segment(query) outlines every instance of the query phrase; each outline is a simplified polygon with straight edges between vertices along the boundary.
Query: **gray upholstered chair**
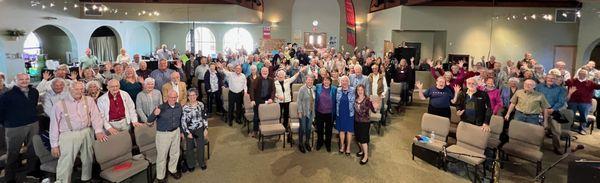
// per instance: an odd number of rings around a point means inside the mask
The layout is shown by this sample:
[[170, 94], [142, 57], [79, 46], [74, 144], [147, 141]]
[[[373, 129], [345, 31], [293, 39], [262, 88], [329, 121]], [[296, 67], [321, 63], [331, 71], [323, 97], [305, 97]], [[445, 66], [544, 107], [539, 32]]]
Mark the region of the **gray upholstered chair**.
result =
[[577, 133], [571, 130], [571, 126], [573, 125], [574, 118], [574, 114], [572, 110], [568, 109], [564, 109], [560, 111], [565, 117], [569, 122], [567, 123], [561, 124], [561, 130], [560, 139], [565, 141], [565, 144], [564, 153], [567, 153], [568, 149], [571, 145], [571, 141], [577, 139], [576, 134]]
[[41, 170], [48, 173], [55, 174], [56, 172], [56, 168], [58, 160], [59, 159], [52, 156], [50, 151], [47, 150], [42, 141], [40, 136], [38, 135], [34, 135], [32, 140], [34, 149], [36, 155], [39, 159], [41, 164], [40, 166], [40, 170]]
[[155, 139], [156, 137], [156, 126], [154, 123], [152, 126], [142, 125], [143, 126], [134, 127], [134, 134], [135, 140], [140, 152], [149, 163], [148, 170], [148, 180], [152, 180], [154, 172], [149, 172], [152, 171], [152, 166], [156, 164], [156, 159], [157, 155]]
[[432, 131], [435, 135], [435, 138], [428, 143], [421, 142], [417, 138], [413, 138], [412, 151], [412, 160], [416, 156], [425, 161], [435, 165], [441, 167], [442, 163], [442, 159], [441, 153], [446, 145], [447, 136], [449, 132], [449, 122], [448, 118], [427, 113], [424, 113], [421, 120], [421, 135], [430, 137]]
[[381, 106], [382, 108], [384, 104], [382, 99], [378, 96], [372, 95], [371, 97], [370, 95], [370, 99], [373, 103], [377, 103], [379, 104], [375, 109], [376, 112], [374, 113], [371, 111], [369, 112], [370, 116], [369, 115], [370, 119], [371, 124], [372, 124], [376, 125], [376, 129], [378, 134], [381, 135], [381, 128], [382, 124], [383, 116], [381, 112]]
[[[95, 141], [93, 145], [95, 157], [101, 169], [100, 177], [110, 182], [121, 182], [145, 170], [149, 167], [149, 162], [143, 159], [133, 159], [131, 151], [132, 149], [132, 143], [130, 134], [126, 132], [121, 132], [110, 136], [106, 142]], [[115, 170], [115, 167], [122, 165], [124, 163], [132, 163], [129, 168], [122, 170]]]
[[455, 138], [458, 125], [459, 124], [461, 120], [459, 116], [457, 115], [457, 111], [456, 107], [452, 106], [450, 107], [451, 109], [450, 126], [450, 134], [452, 134]]
[[[479, 180], [478, 172], [479, 165], [485, 166], [484, 162], [485, 160], [485, 152], [490, 134], [489, 132], [484, 132], [481, 128], [481, 126], [477, 126], [469, 123], [462, 122], [458, 124], [456, 136], [457, 138], [457, 143], [446, 148], [448, 158], [449, 157], [458, 160], [467, 164], [474, 167], [475, 180]], [[481, 167], [483, 168], [483, 177], [485, 177], [485, 167]]]
[[250, 124], [254, 117], [254, 113], [253, 106], [251, 103], [251, 100], [249, 95], [244, 95], [243, 101], [244, 113], [243, 120], [244, 118], [244, 126], [248, 127], [247, 128], [247, 132], [249, 135], [250, 131]]
[[[225, 87], [222, 87], [221, 91], [221, 95], [223, 111], [224, 111], [222, 115], [223, 119], [227, 122], [228, 122], [228, 118], [227, 120], [228, 114], [226, 114], [230, 111], [228, 111], [229, 101], [229, 88]], [[219, 109], [215, 110], [218, 111]]]
[[259, 118], [260, 122], [259, 127], [259, 142], [261, 142], [261, 150], [264, 150], [264, 137], [275, 136], [283, 136], [284, 141], [283, 146], [285, 149], [285, 130], [284, 126], [280, 122], [280, 108], [279, 104], [275, 103], [269, 104], [260, 104], [258, 112], [259, 112]]
[[519, 158], [531, 162], [536, 163], [536, 175], [540, 173], [542, 169], [542, 163], [543, 153], [541, 150], [545, 134], [545, 130], [543, 126], [527, 123], [520, 121], [516, 120], [512, 120], [508, 132], [509, 138], [510, 138], [508, 142], [502, 146], [500, 153], [505, 159], [510, 156]]
[[[300, 122], [299, 123], [300, 118], [298, 115], [298, 109], [297, 102], [290, 102], [289, 105], [289, 119], [290, 133], [297, 133], [299, 132]], [[291, 139], [292, 144], [294, 143], [293, 139]], [[314, 131], [313, 129], [313, 133], [315, 133]], [[291, 135], [290, 137], [292, 137]], [[314, 137], [314, 134], [313, 135]]]
[[500, 116], [496, 115], [493, 115], [490, 120], [489, 129], [490, 127], [490, 136], [488, 140], [488, 145], [486, 146], [492, 149], [497, 149], [501, 142], [500, 139], [500, 134], [502, 133], [504, 122], [504, 118]]
[[398, 105], [398, 107], [401, 103], [401, 84], [396, 82], [390, 82], [390, 92], [388, 104], [388, 109], [385, 109], [391, 111], [389, 108], [391, 105], [392, 104]]

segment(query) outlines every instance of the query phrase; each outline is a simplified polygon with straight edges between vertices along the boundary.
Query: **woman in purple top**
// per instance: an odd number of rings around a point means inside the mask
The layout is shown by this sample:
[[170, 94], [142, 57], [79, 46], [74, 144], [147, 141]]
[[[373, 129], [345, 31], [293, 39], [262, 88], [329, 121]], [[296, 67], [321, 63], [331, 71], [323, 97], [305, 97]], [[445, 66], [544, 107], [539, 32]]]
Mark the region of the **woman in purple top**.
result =
[[484, 91], [488, 94], [492, 108], [492, 114], [494, 115], [498, 115], [498, 113], [503, 107], [503, 103], [500, 94], [500, 89], [496, 89], [494, 79], [493, 77], [489, 77], [485, 79], [485, 86], [480, 89], [480, 90]]
[[316, 150], [319, 151], [323, 144], [325, 145], [327, 152], [331, 152], [331, 142], [333, 123], [336, 115], [335, 114], [336, 96], [337, 88], [331, 85], [331, 78], [327, 77], [322, 78], [322, 83], [316, 85], [316, 96], [315, 101], [316, 119], [317, 143]]
[[355, 122], [354, 124], [355, 128], [355, 132], [357, 143], [358, 141], [360, 151], [356, 155], [361, 158], [360, 163], [361, 165], [365, 165], [368, 161], [368, 144], [370, 140], [369, 130], [370, 128], [370, 112], [376, 112], [374, 106], [379, 104], [372, 103], [369, 98], [365, 94], [365, 89], [364, 85], [360, 84], [356, 88], [356, 99], [354, 104], [355, 112], [354, 116]]

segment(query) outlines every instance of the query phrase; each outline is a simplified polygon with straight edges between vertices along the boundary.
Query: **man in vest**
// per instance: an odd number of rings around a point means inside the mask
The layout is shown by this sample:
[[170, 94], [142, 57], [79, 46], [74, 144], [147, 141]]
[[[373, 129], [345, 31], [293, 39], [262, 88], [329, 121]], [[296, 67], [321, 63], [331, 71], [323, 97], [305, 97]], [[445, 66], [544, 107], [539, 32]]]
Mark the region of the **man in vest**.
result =
[[57, 166], [56, 178], [57, 182], [70, 182], [73, 167], [79, 151], [82, 164], [82, 171], [81, 180], [84, 182], [91, 180], [92, 176], [93, 150], [92, 148], [94, 140], [91, 135], [92, 127], [98, 141], [106, 141], [106, 137], [103, 131], [103, 125], [100, 113], [94, 101], [91, 97], [83, 96], [84, 86], [83, 82], [75, 82], [70, 87], [70, 95], [59, 101], [52, 107], [52, 112], [50, 118], [50, 140], [52, 156], [59, 158]]
[[[386, 80], [385, 75], [380, 73], [379, 69], [379, 65], [375, 64], [374, 63], [371, 67], [371, 72], [368, 77], [368, 80], [367, 91], [366, 95], [375, 96], [376, 96], [383, 99], [383, 98], [387, 96], [386, 93], [387, 95], [388, 88]], [[383, 105], [380, 110], [382, 114], [383, 113], [385, 109], [384, 109]], [[382, 124], [385, 125], [385, 121], [383, 121]]]

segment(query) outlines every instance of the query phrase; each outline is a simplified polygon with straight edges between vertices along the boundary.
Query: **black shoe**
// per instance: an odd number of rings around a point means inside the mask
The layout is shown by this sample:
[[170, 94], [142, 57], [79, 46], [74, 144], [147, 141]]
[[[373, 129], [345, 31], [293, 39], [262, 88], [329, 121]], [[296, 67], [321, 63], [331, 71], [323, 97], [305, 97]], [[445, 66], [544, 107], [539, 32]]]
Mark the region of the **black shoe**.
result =
[[181, 172], [177, 172], [175, 173], [171, 173], [171, 175], [175, 180], [179, 180], [180, 179], [182, 175]]
[[331, 147], [330, 146], [326, 146], [326, 148], [327, 152], [331, 152]]
[[347, 156], [351, 156], [349, 155], [352, 153], [348, 152], [344, 154]]
[[344, 151], [343, 150], [339, 150], [339, 154], [344, 154]]
[[310, 145], [306, 144], [305, 143], [305, 148], [309, 153], [311, 150], [311, 149]]
[[366, 161], [362, 161], [361, 159], [360, 163], [359, 161], [360, 165], [364, 165], [368, 163], [368, 158]]
[[156, 179], [156, 182], [159, 183], [166, 183], [166, 179]]
[[317, 143], [316, 150], [317, 151], [318, 151], [322, 148], [323, 144], [321, 144]]
[[293, 144], [293, 143], [291, 135], [288, 135], [287, 138], [287, 143], [292, 144]]
[[231, 121], [227, 124], [231, 127], [232, 126], [232, 122]]
[[303, 146], [299, 144], [298, 147], [299, 151], [302, 153], [306, 153], [306, 152]]
[[364, 153], [362, 152], [357, 152], [356, 155], [358, 157], [363, 157], [364, 155]]
[[203, 170], [206, 170], [208, 168], [206, 167], [208, 166], [204, 165], [200, 167], [202, 171]]
[[191, 172], [189, 173], [194, 172], [195, 168], [188, 168], [188, 172]]

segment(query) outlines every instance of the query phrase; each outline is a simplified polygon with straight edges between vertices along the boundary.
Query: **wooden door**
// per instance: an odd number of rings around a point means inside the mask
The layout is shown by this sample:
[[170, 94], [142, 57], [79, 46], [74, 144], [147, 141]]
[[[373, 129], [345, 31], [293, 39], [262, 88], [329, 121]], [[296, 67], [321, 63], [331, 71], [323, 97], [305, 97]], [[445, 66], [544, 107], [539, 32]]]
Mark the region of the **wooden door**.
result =
[[576, 57], [577, 47], [574, 45], [558, 45], [554, 47], [554, 63], [555, 63], [560, 60], [564, 61], [565, 63], [565, 70], [569, 71], [573, 74], [575, 72], [576, 66]]

